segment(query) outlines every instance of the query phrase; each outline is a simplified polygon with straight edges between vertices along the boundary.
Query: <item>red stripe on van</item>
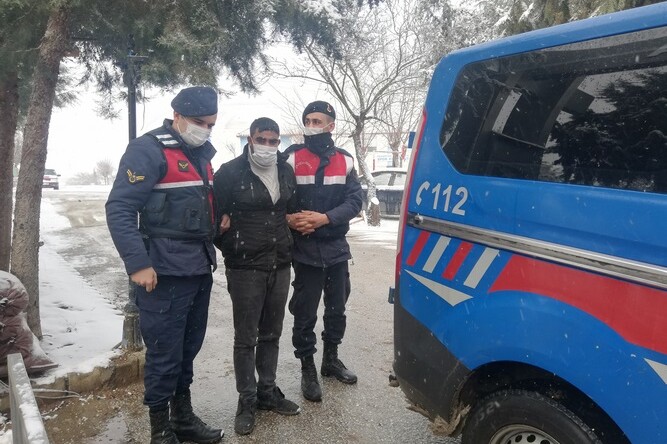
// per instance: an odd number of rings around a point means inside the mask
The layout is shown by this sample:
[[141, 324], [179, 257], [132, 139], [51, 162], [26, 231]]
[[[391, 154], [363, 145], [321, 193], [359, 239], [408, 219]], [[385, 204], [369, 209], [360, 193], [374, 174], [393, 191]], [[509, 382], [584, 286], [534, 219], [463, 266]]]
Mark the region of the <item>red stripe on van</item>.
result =
[[421, 231], [421, 232], [407, 260], [407, 265], [414, 266], [424, 247], [430, 236], [430, 232], [426, 231]]
[[471, 243], [466, 242], [462, 242], [451, 260], [444, 271], [442, 277], [448, 280], [452, 280], [455, 276], [473, 246]]
[[667, 323], [667, 291], [660, 290], [535, 259], [514, 255], [510, 260], [488, 292], [508, 290], [528, 292], [552, 298], [568, 304], [586, 312], [605, 323], [630, 343], [662, 353], [667, 355], [667, 336], [664, 331], [664, 327]]

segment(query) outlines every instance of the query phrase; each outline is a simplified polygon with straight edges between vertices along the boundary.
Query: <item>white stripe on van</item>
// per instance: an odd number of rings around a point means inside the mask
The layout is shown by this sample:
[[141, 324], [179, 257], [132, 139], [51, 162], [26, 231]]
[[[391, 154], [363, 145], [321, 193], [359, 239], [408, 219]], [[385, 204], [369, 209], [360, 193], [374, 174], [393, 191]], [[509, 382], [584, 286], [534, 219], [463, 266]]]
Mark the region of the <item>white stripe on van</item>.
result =
[[667, 365], [654, 361], [645, 358], [645, 360], [666, 384], [667, 384]]
[[495, 257], [499, 254], [498, 250], [487, 247], [465, 280], [464, 285], [471, 288], [476, 288], [482, 278], [490, 266]]
[[434, 248], [428, 258], [423, 268], [424, 271], [428, 273], [432, 273], [435, 267], [442, 256], [451, 239], [444, 236], [440, 236]]
[[436, 282], [418, 275], [406, 269], [406, 272], [452, 306], [454, 306], [472, 297], [464, 293], [448, 287]]

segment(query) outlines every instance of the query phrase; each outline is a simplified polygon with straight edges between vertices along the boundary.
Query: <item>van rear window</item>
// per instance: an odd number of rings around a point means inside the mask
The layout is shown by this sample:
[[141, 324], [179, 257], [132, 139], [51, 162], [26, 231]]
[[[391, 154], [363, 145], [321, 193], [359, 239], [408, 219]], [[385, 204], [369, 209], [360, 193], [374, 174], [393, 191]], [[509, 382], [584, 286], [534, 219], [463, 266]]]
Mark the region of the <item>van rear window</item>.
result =
[[667, 27], [653, 29], [488, 60], [468, 65], [461, 71], [451, 96], [440, 135], [443, 150], [456, 169], [465, 174], [555, 182], [663, 193], [667, 193]]

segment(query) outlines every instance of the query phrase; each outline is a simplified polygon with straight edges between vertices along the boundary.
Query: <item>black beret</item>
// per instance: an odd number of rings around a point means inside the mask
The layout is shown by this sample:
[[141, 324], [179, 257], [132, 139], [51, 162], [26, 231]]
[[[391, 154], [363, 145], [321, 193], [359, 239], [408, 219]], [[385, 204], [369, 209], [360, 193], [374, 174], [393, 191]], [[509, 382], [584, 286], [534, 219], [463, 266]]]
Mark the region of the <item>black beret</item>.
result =
[[275, 121], [269, 118], [265, 117], [260, 117], [252, 122], [250, 126], [250, 135], [252, 136], [256, 130], [258, 132], [267, 131], [271, 131], [280, 134], [279, 126]]
[[172, 108], [179, 114], [185, 117], [196, 117], [207, 116], [217, 114], [218, 110], [217, 105], [218, 94], [213, 88], [205, 86], [195, 86], [182, 89], [171, 102]]
[[305, 123], [305, 119], [307, 115], [311, 113], [318, 112], [323, 113], [330, 116], [335, 120], [336, 116], [335, 110], [334, 110], [333, 106], [328, 103], [324, 101], [314, 101], [307, 105], [303, 112], [302, 117], [302, 123]]

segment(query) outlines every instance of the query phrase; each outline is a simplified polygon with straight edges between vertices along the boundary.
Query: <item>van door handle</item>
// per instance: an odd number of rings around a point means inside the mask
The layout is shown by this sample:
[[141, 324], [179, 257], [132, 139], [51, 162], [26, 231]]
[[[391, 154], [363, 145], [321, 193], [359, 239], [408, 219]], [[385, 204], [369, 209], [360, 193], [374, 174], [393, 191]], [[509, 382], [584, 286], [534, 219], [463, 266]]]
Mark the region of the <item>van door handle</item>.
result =
[[423, 216], [419, 215], [416, 215], [414, 218], [414, 223], [415, 225], [419, 225], [423, 223], [424, 221], [424, 220]]

